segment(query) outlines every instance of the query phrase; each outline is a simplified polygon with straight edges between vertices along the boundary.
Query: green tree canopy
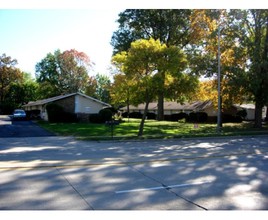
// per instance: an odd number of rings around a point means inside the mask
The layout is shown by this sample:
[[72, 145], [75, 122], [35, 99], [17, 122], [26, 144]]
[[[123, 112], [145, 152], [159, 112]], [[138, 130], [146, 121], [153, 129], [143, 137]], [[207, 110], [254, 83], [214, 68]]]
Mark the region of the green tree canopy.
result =
[[10, 58], [12, 57], [5, 55], [7, 54], [2, 54], [0, 57], [0, 100], [1, 104], [5, 99], [5, 95], [6, 96], [11, 83], [20, 81], [22, 78], [22, 73], [19, 69], [15, 67], [17, 64], [17, 60], [15, 59]]
[[255, 103], [255, 127], [262, 128], [262, 109], [268, 102], [268, 34], [268, 9], [259, 9], [257, 10], [233, 10], [230, 12], [230, 16], [233, 20], [234, 26], [237, 30], [238, 40], [240, 47], [245, 50], [245, 55], [246, 61], [244, 66], [237, 66], [236, 68], [237, 70], [235, 74], [232, 79], [237, 85], [242, 85], [252, 96]]
[[110, 95], [110, 90], [111, 82], [108, 76], [106, 75], [100, 74], [98, 73], [95, 78], [97, 83], [96, 90], [96, 95], [98, 99], [104, 102], [109, 103], [110, 103], [111, 100]]
[[[137, 40], [141, 39], [145, 39], [149, 40], [150, 38], [157, 39], [168, 47], [173, 46], [183, 49], [190, 41], [190, 20], [191, 10], [163, 9], [152, 9], [148, 10], [140, 9], [128, 9], [119, 14], [119, 26], [118, 30], [114, 32], [112, 38], [111, 43], [114, 49], [114, 54], [123, 51], [127, 51], [131, 47], [131, 43]], [[158, 88], [157, 92], [158, 98], [158, 119], [161, 120], [163, 119], [163, 107], [164, 99], [170, 90], [165, 83], [169, 74], [164, 68], [158, 70], [159, 74], [158, 79], [161, 83], [158, 84]], [[176, 79], [175, 71], [171, 74]], [[177, 73], [180, 75], [180, 72]]]
[[23, 71], [21, 80], [18, 82], [12, 82], [10, 85], [6, 99], [7, 99], [9, 104], [14, 108], [16, 108], [20, 107], [24, 104], [28, 103], [30, 101], [34, 101], [38, 99], [38, 83], [32, 78], [31, 77], [29, 73], [24, 73]]
[[[140, 125], [139, 136], [141, 136], [143, 131], [143, 126], [148, 108], [148, 104], [156, 98], [159, 87], [162, 83], [162, 70], [165, 70], [169, 77], [164, 83], [173, 91], [184, 91], [185, 96], [189, 90], [185, 89], [182, 85], [186, 85], [186, 81], [190, 81], [181, 70], [185, 68], [187, 62], [186, 61], [185, 56], [181, 50], [174, 46], [167, 47], [158, 40], [152, 38], [148, 40], [144, 39], [133, 42], [130, 49], [117, 54], [112, 59], [112, 61], [118, 69], [120, 74], [125, 73], [127, 86], [135, 88], [131, 91], [135, 90], [132, 95], [130, 100], [132, 104], [145, 103], [145, 108], [143, 118]], [[182, 82], [178, 88], [172, 88], [169, 84], [174, 85], [174, 82], [179, 78]], [[126, 83], [121, 86], [125, 88]], [[176, 76], [176, 80], [173, 77], [174, 74]], [[129, 95], [126, 99], [131, 97]], [[169, 96], [173, 96], [170, 93]]]
[[137, 85], [133, 85], [139, 89], [135, 94], [135, 98], [137, 103], [144, 102], [145, 104], [144, 114], [139, 129], [138, 136], [142, 136], [143, 132], [144, 123], [145, 119], [148, 109], [149, 102], [153, 100], [155, 96], [154, 88], [156, 88], [153, 83], [153, 79], [157, 71], [157, 63], [159, 52], [163, 46], [160, 42], [153, 39], [148, 40], [138, 40], [132, 43], [130, 49], [126, 52], [124, 51], [115, 55], [112, 59], [112, 62], [116, 65], [118, 69], [126, 75], [128, 79], [129, 79]]
[[[239, 96], [248, 100], [251, 96], [256, 106], [255, 127], [261, 127], [262, 121], [262, 107], [267, 103], [268, 87], [267, 88], [268, 80], [267, 62], [268, 46], [268, 15], [267, 10], [194, 10], [191, 16], [192, 40], [189, 49], [190, 70], [201, 75], [210, 77], [217, 76], [217, 71], [218, 63], [217, 59], [218, 53], [218, 36], [220, 28], [220, 58], [222, 88], [221, 93], [224, 98], [223, 102], [231, 104]], [[238, 91], [242, 91], [245, 95], [237, 94]]]
[[52, 53], [47, 53], [46, 57], [36, 64], [36, 77], [37, 81], [45, 90], [44, 92], [41, 88], [40, 92], [44, 98], [52, 96], [59, 95], [64, 93], [83, 92], [85, 91], [89, 78], [88, 73], [92, 65], [92, 64], [89, 58], [85, 53], [77, 51], [73, 49], [62, 52], [60, 50], [56, 50], [53, 55]]

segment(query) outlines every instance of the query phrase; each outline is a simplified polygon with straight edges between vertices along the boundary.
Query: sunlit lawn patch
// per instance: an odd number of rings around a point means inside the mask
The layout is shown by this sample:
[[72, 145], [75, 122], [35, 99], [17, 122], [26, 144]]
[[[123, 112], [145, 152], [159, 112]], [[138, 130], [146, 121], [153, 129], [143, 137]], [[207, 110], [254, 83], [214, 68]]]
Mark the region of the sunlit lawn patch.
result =
[[[221, 135], [216, 132], [216, 124], [209, 124], [203, 123], [199, 124], [164, 121], [146, 120], [144, 127], [144, 138], [186, 137], [207, 136], [230, 135], [240, 135], [264, 133], [268, 133], [268, 129], [266, 125], [262, 130], [255, 129], [252, 127], [252, 123], [230, 123], [224, 124]], [[110, 139], [113, 134], [113, 138], [133, 138], [137, 137], [140, 121], [139, 119], [125, 119], [125, 121], [113, 127], [113, 133], [111, 127], [104, 124], [84, 123], [57, 123], [39, 122], [40, 125], [48, 130], [53, 132], [59, 135], [68, 136], [74, 136], [83, 139]]]

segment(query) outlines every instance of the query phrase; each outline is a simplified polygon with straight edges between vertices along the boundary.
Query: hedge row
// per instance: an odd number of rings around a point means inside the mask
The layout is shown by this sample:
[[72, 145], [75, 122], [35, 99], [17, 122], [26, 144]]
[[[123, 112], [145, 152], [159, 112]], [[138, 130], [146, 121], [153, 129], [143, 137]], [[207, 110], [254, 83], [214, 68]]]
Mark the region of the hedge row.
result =
[[[178, 121], [184, 119], [187, 121], [185, 122], [196, 122], [200, 123], [209, 122], [215, 122], [217, 121], [217, 117], [210, 117], [204, 112], [191, 112], [189, 115], [185, 113], [178, 113], [164, 116], [164, 120], [169, 121]], [[240, 115], [234, 116], [226, 114], [223, 114], [222, 117], [222, 121], [225, 123], [231, 122], [236, 123], [241, 123], [243, 119]], [[141, 119], [143, 115], [139, 112], [131, 112], [129, 115], [130, 118], [136, 118]], [[147, 113], [147, 119], [156, 119], [157, 117], [155, 113]], [[121, 115], [125, 118], [128, 117], [127, 112], [125, 112]]]
[[113, 113], [111, 109], [107, 108], [105, 109], [100, 110], [98, 114], [90, 114], [89, 117], [89, 122], [94, 123], [105, 123], [106, 121], [110, 121], [112, 119]]

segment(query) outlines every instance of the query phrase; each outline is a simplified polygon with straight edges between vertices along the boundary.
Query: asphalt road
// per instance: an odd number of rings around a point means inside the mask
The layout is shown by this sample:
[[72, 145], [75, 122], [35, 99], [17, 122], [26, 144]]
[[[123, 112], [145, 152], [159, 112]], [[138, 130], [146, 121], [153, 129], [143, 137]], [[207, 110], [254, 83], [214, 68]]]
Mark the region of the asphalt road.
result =
[[5, 115], [0, 115], [0, 138], [3, 137], [38, 137], [53, 136], [55, 135], [43, 129], [37, 125], [33, 122], [28, 120], [22, 121], [13, 121], [9, 116]]
[[218, 139], [214, 138], [202, 139], [134, 141], [120, 142], [93, 142], [79, 141], [69, 137], [42, 137], [20, 138], [0, 138], [0, 210], [128, 210], [268, 210], [268, 136], [257, 136], [255, 137], [235, 137]]

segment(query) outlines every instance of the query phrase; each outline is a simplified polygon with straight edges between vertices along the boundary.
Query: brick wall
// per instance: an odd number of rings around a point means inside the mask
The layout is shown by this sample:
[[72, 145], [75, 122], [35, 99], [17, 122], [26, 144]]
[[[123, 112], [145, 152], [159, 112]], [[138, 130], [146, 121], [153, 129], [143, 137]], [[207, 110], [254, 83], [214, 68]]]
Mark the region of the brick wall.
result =
[[75, 96], [72, 96], [59, 100], [53, 102], [63, 107], [66, 112], [75, 113]]

